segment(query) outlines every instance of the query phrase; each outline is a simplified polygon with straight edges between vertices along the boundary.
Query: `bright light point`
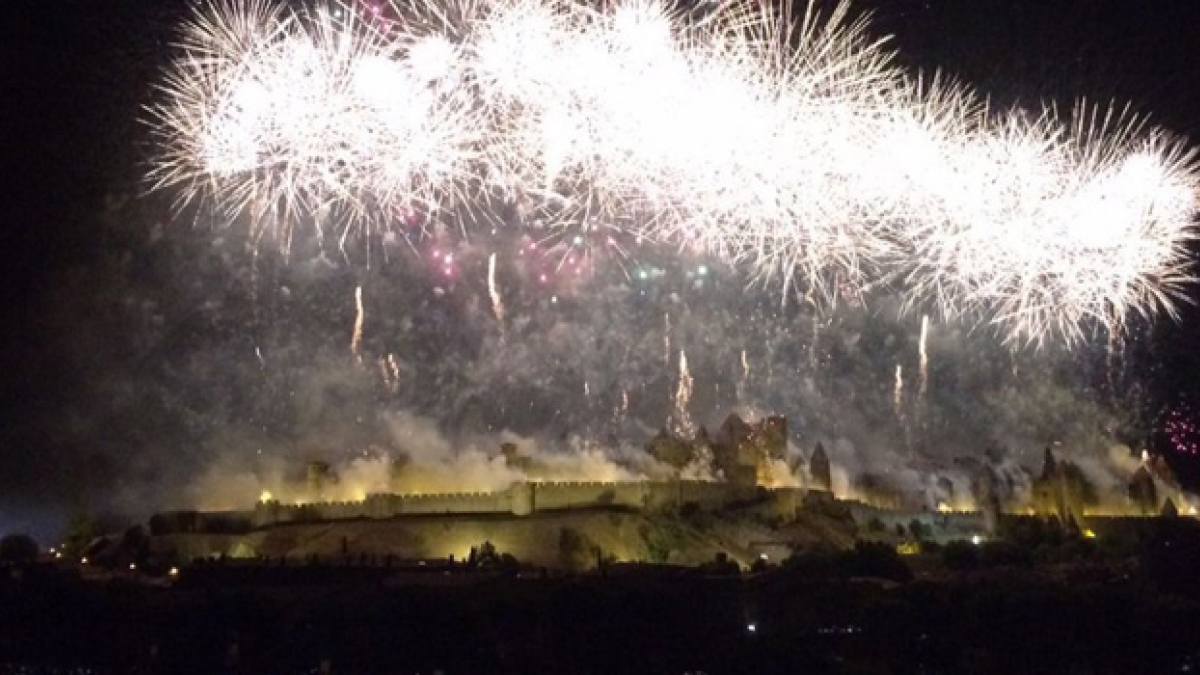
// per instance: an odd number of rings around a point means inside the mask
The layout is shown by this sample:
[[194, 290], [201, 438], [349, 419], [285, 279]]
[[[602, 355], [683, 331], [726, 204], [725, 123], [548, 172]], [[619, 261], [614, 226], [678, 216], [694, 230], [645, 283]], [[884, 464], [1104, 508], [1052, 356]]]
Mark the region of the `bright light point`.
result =
[[444, 269], [444, 274], [447, 276], [452, 276], [453, 272], [452, 268], [448, 267]]
[[82, 557], [81, 560], [81, 564], [85, 565], [89, 564], [87, 563], [89, 562], [87, 557]]
[[420, 82], [429, 82], [443, 79], [451, 74], [458, 58], [455, 47], [449, 40], [439, 35], [422, 38], [411, 48], [408, 54], [408, 64]]
[[761, 561], [766, 561], [769, 559], [767, 554], [765, 553], [761, 553], [759, 557]]
[[1091, 529], [1085, 529], [1083, 532], [1084, 537], [1089, 539], [1093, 539], [1097, 536], [1095, 532]]
[[706, 276], [708, 272], [708, 269], [706, 265], [700, 265], [697, 272], [700, 276]]
[[548, 279], [547, 275], [543, 273], [543, 274], [540, 275], [539, 279], [542, 283], [546, 283]]
[[550, 300], [551, 304], [557, 304], [558, 300], [557, 296], [552, 296]]
[[576, 246], [580, 246], [583, 244], [584, 240], [582, 236], [576, 235], [573, 240], [573, 244]]
[[136, 564], [134, 563], [130, 563], [129, 565], [129, 569], [132, 570], [136, 570]]
[[638, 274], [639, 278], [643, 280], [648, 279], [649, 275], [647, 271], [645, 270], [640, 270]]
[[444, 259], [445, 263], [450, 264], [453, 262], [453, 255], [448, 253], [449, 254], [446, 254]]
[[983, 542], [983, 537], [980, 535], [973, 535], [971, 538], [971, 544], [978, 546]]
[[259, 498], [259, 502], [269, 502], [273, 500], [273, 494], [268, 490], [263, 490]]
[[176, 567], [171, 567], [168, 573], [171, 576], [178, 576], [179, 574], [179, 569]]
[[757, 627], [755, 623], [749, 623], [748, 625], [747, 623], [747, 628], [748, 632], [752, 633], [756, 633]]

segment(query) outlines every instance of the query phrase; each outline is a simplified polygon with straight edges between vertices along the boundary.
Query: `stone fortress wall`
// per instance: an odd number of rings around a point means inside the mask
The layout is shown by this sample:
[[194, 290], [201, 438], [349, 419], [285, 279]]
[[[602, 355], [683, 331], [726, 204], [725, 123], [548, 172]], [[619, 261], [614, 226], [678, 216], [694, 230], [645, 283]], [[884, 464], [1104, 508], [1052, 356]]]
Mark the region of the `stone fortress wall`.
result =
[[151, 528], [156, 534], [234, 531], [284, 524], [360, 519], [389, 519], [415, 515], [497, 515], [520, 516], [577, 509], [600, 508], [619, 508], [649, 512], [677, 510], [691, 503], [704, 510], [713, 510], [739, 503], [756, 503], [781, 514], [793, 514], [810, 490], [802, 488], [764, 488], [717, 482], [680, 480], [676, 481], [602, 482], [517, 482], [504, 491], [436, 494], [373, 494], [360, 501], [285, 504], [275, 500], [259, 501], [253, 510], [215, 513], [177, 512], [157, 515], [152, 519]]
[[713, 482], [683, 480], [654, 482], [518, 482], [505, 491], [435, 494], [373, 494], [358, 502], [327, 502], [303, 504], [283, 504], [277, 501], [258, 502], [251, 517], [255, 528], [282, 523], [340, 520], [361, 518], [386, 519], [409, 515], [498, 514], [525, 516], [536, 513], [586, 508], [611, 507], [653, 512], [680, 508], [691, 502], [703, 509], [715, 509], [740, 501], [748, 501], [764, 497], [779, 504], [782, 509], [792, 511], [807, 491], [799, 488], [766, 489]]

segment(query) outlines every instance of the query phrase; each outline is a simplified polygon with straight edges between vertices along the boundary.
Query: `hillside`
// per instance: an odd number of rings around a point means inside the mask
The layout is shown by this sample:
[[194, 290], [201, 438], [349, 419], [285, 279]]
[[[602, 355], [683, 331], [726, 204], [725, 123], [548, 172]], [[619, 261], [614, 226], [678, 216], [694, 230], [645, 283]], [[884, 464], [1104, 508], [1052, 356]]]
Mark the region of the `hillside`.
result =
[[845, 546], [853, 542], [853, 524], [814, 514], [803, 515], [795, 522], [781, 528], [747, 514], [688, 518], [667, 514], [650, 514], [614, 509], [593, 509], [538, 513], [529, 517], [502, 514], [409, 516], [385, 520], [368, 519], [276, 525], [241, 535], [203, 534], [171, 534], [153, 538], [153, 551], [182, 559], [224, 555], [235, 558], [280, 557], [304, 559], [314, 555], [327, 559], [351, 555], [393, 556], [407, 559], [466, 558], [471, 548], [489, 540], [501, 552], [511, 554], [522, 562], [553, 568], [587, 568], [595, 565], [597, 551], [618, 561], [641, 561], [693, 565], [713, 560], [721, 552], [743, 565], [751, 564], [765, 544], [777, 551], [782, 544]]

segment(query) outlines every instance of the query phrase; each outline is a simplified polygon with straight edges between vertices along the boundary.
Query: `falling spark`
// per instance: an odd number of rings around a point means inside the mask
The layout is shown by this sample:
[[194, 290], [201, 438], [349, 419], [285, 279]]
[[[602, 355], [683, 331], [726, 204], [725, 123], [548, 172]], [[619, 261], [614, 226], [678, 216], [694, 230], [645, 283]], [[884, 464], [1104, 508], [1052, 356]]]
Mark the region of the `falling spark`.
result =
[[817, 353], [819, 337], [820, 321], [818, 314], [814, 312], [812, 320], [812, 334], [809, 347], [809, 364], [811, 368], [816, 368], [817, 364]]
[[664, 362], [668, 364], [670, 363], [672, 351], [670, 338], [671, 328], [670, 313], [664, 313], [664, 332], [663, 336], [664, 350]]
[[360, 355], [364, 321], [364, 308], [362, 296], [362, 286], [357, 286], [355, 293], [356, 317], [355, 319], [350, 349], [352, 354], [361, 361], [361, 355]]
[[929, 315], [923, 315], [922, 320], [919, 344], [920, 370], [919, 399], [924, 400], [926, 395], [928, 380], [928, 364], [927, 341], [929, 330]]
[[380, 367], [383, 379], [385, 385], [392, 394], [398, 392], [399, 376], [399, 370], [397, 362], [393, 354], [388, 354], [386, 358], [380, 360]]
[[501, 296], [498, 289], [496, 281], [496, 266], [497, 256], [494, 252], [489, 256], [488, 275], [488, 288], [493, 307], [494, 313], [498, 322], [503, 323], [504, 317], [504, 308]]
[[902, 417], [903, 386], [902, 365], [897, 364], [895, 372], [895, 381], [893, 397], [894, 411], [897, 417]]
[[[741, 353], [742, 376], [737, 384], [736, 391], [738, 402], [743, 405], [747, 404], [749, 384], [751, 373], [750, 364], [748, 358], [747, 352], [744, 348]], [[753, 410], [749, 411], [753, 414]]]
[[679, 364], [679, 382], [674, 398], [673, 412], [672, 417], [674, 424], [674, 432], [683, 437], [690, 437], [695, 433], [689, 410], [693, 387], [693, 380], [689, 368], [686, 353], [681, 350]]

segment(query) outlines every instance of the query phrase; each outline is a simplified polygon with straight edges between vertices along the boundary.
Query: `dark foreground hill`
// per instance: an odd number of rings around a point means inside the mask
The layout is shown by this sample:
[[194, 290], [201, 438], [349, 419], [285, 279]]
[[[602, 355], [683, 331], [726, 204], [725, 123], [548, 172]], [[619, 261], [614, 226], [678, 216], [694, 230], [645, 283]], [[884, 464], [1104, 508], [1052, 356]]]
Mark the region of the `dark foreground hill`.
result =
[[85, 583], [57, 573], [29, 571], [0, 585], [0, 663], [59, 669], [86, 665], [94, 673], [308, 673], [433, 673], [720, 673], [1181, 673], [1200, 664], [1200, 604], [1183, 596], [1151, 592], [1137, 576], [1114, 567], [1053, 575], [1004, 569], [900, 583], [847, 578], [817, 578], [802, 569], [776, 569], [753, 575], [716, 575], [665, 567], [611, 568], [607, 575], [550, 578], [496, 573], [408, 575], [350, 568], [294, 569], [275, 577], [290, 583], [269, 585], [239, 581], [233, 568], [186, 569], [174, 587], [157, 587], [123, 581]]

